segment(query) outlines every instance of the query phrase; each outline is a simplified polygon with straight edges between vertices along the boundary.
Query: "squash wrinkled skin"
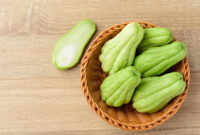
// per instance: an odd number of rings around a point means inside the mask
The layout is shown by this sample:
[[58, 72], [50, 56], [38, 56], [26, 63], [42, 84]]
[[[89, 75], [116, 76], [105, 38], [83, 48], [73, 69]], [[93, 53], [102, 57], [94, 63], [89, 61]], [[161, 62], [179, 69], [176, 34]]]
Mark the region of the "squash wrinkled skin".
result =
[[173, 37], [169, 29], [167, 28], [158, 27], [154, 28], [148, 28], [144, 29], [144, 37], [142, 41], [139, 45], [137, 49], [137, 52], [141, 53], [143, 51], [150, 47], [157, 46], [165, 45], [169, 43], [173, 40]]
[[107, 105], [115, 107], [118, 107], [124, 104], [127, 104], [131, 99], [135, 89], [139, 84], [141, 80], [141, 73], [134, 67], [130, 66], [123, 69], [118, 72], [108, 76], [103, 82], [100, 87], [101, 88], [101, 92], [102, 100], [106, 102]]
[[185, 44], [182, 42], [178, 42], [178, 41], [167, 45], [156, 47], [151, 47], [147, 49], [135, 58], [134, 65], [142, 74], [143, 77], [147, 77], [159, 75], [161, 74], [174, 65], [180, 61], [186, 56], [187, 52], [187, 50]]
[[185, 90], [186, 84], [183, 78], [182, 74], [181, 74], [177, 72], [171, 72], [159, 77], [150, 77], [144, 78], [142, 79], [140, 84], [139, 85], [136, 89], [133, 98], [133, 106], [138, 112], [147, 113], [154, 113], [159, 111], [163, 108], [175, 97], [179, 95]]
[[136, 49], [139, 44], [143, 38], [144, 32], [144, 30], [140, 24], [136, 23], [129, 23], [119, 34], [105, 43], [101, 50], [101, 53], [99, 57], [100, 63], [101, 61], [103, 71], [110, 74], [116, 73], [118, 71], [128, 66], [131, 66], [135, 57], [135, 55]]

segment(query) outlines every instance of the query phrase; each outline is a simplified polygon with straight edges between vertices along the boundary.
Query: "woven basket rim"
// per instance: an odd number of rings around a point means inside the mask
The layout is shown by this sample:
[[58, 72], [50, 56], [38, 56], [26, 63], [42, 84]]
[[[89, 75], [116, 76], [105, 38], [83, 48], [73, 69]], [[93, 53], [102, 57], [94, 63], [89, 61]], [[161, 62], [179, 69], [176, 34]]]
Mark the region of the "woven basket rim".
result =
[[160, 125], [166, 121], [177, 112], [180, 108], [186, 97], [190, 83], [190, 70], [188, 60], [188, 59], [186, 56], [181, 62], [185, 63], [184, 64], [184, 70], [188, 72], [186, 72], [186, 77], [184, 78], [186, 82], [186, 87], [184, 92], [175, 99], [179, 99], [175, 102], [176, 105], [169, 109], [166, 113], [167, 114], [163, 116], [159, 119], [150, 123], [140, 124], [136, 124], [128, 123], [128, 124], [112, 118], [101, 109], [93, 100], [93, 99], [90, 94], [87, 85], [86, 71], [88, 63], [88, 62], [91, 56], [94, 51], [98, 46], [104, 37], [105, 37], [109, 34], [114, 30], [117, 29], [121, 29], [125, 27], [128, 23], [132, 22], [136, 22], [141, 24], [142, 26], [145, 25], [149, 25], [153, 27], [159, 27], [159, 26], [149, 23], [141, 21], [130, 21], [130, 22], [126, 22], [121, 24], [117, 24], [113, 26], [106, 29], [98, 35], [94, 41], [90, 44], [81, 62], [80, 77], [81, 82], [81, 86], [82, 90], [87, 102], [90, 106], [97, 114], [97, 115], [110, 124], [122, 129], [127, 130], [131, 130], [138, 131], [151, 129], [159, 125]]

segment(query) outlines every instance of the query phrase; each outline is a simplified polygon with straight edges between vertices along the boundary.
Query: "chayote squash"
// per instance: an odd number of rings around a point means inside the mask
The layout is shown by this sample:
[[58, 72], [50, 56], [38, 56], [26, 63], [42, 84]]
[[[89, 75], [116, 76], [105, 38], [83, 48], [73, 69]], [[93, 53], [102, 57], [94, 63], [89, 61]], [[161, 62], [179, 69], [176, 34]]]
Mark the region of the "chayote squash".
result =
[[102, 46], [101, 53], [99, 59], [100, 60], [102, 64], [102, 68], [104, 72], [111, 74], [116, 72], [128, 66], [131, 66], [135, 57], [135, 52], [137, 47], [141, 41], [143, 37], [144, 33], [144, 31], [141, 25], [137, 23], [129, 23], [121, 32], [112, 39], [106, 42], [103, 47]]
[[94, 33], [96, 29], [96, 27], [94, 23], [90, 20], [88, 19], [84, 19], [78, 23], [68, 32], [64, 35], [56, 42], [53, 54], [52, 61], [55, 67], [58, 69], [62, 70], [70, 68], [74, 66], [78, 63], [85, 48], [87, 44], [90, 40]]
[[180, 61], [186, 56], [187, 50], [185, 44], [182, 42], [178, 42], [178, 41], [167, 45], [156, 47], [151, 47], [147, 49], [135, 58], [134, 65], [142, 74], [143, 77], [148, 77], [162, 74], [164, 72], [172, 66], [179, 62]]
[[108, 76], [103, 82], [100, 87], [101, 88], [101, 92], [102, 100], [106, 102], [107, 105], [111, 106], [118, 107], [124, 104], [127, 104], [131, 99], [134, 92], [134, 90], [141, 80], [141, 73], [131, 66], [130, 66], [123, 69], [118, 72]]
[[148, 28], [144, 29], [144, 37], [142, 41], [139, 45], [137, 49], [137, 53], [138, 51], [139, 53], [150, 47], [155, 46], [165, 45], [169, 43], [173, 40], [173, 37], [169, 29], [167, 28], [158, 27], [154, 28]]
[[185, 89], [186, 84], [183, 80], [182, 74], [181, 74], [177, 72], [171, 72], [159, 77], [151, 77], [143, 78], [141, 82], [137, 88], [136, 89], [133, 98], [133, 107], [139, 112], [148, 113], [152, 113], [157, 112], [167, 105], [172, 99], [182, 93]]

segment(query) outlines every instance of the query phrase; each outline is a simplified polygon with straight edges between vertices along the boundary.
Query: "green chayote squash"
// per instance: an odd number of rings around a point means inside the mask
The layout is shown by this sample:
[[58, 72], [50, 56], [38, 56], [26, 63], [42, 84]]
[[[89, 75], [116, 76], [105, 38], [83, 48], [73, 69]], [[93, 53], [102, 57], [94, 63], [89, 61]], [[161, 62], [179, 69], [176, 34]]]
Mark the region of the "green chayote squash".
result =
[[148, 28], [144, 29], [144, 37], [142, 41], [139, 45], [137, 49], [138, 52], [141, 52], [150, 47], [155, 46], [165, 45], [169, 43], [173, 40], [173, 37], [169, 29], [167, 28], [157, 27], [155, 28]]
[[90, 20], [88, 19], [84, 19], [76, 24], [71, 30], [64, 35], [56, 42], [53, 54], [52, 61], [55, 67], [58, 69], [62, 70], [70, 68], [74, 66], [78, 63], [85, 48], [87, 44], [90, 40], [96, 29], [96, 27], [94, 23]]
[[175, 97], [182, 93], [185, 89], [186, 84], [184, 80], [183, 79], [182, 74], [181, 74], [177, 72], [171, 72], [159, 77], [150, 77], [144, 78], [142, 79], [140, 84], [139, 85], [136, 89], [133, 98], [133, 107], [139, 112], [148, 113], [152, 113], [160, 111], [163, 107], [164, 107]]
[[179, 62], [180, 61], [186, 56], [187, 50], [185, 44], [182, 42], [178, 42], [178, 41], [167, 45], [156, 47], [151, 47], [147, 49], [135, 58], [134, 65], [142, 74], [143, 77], [148, 77], [162, 74], [164, 72], [172, 66]]
[[118, 72], [108, 76], [103, 82], [100, 87], [101, 88], [101, 92], [102, 100], [106, 102], [107, 105], [111, 106], [118, 107], [124, 104], [127, 104], [131, 99], [134, 92], [134, 90], [141, 80], [141, 76], [140, 72], [136, 70], [136, 68], [130, 66], [123, 69]]
[[104, 72], [111, 74], [116, 72], [128, 66], [131, 66], [135, 57], [135, 52], [137, 47], [141, 41], [143, 37], [144, 33], [144, 31], [141, 25], [137, 23], [129, 23], [121, 32], [112, 39], [106, 42], [103, 47], [102, 46], [101, 53], [99, 59], [100, 60], [102, 64], [102, 68]]

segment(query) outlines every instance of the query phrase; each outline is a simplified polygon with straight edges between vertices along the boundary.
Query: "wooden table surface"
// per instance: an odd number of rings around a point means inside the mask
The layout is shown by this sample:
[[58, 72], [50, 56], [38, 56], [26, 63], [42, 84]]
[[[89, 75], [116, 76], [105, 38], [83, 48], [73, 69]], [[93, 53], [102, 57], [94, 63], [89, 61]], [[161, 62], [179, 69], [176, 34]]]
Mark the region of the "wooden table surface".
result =
[[[105, 135], [117, 134], [120, 135], [134, 134], [147, 135], [200, 135], [200, 0], [162, 0], [102, 0], [1, 0], [0, 3], [0, 134], [7, 135], [11, 134], [18, 135], [53, 135], [57, 134], [62, 135]], [[85, 18], [89, 18], [95, 22], [98, 28], [94, 38], [104, 29], [115, 24], [136, 20], [140, 20], [150, 22], [157, 25], [170, 28], [174, 35], [180, 40], [186, 43], [188, 50], [188, 54], [191, 70], [191, 84], [188, 95], [182, 107], [179, 112], [165, 123], [158, 127], [152, 130], [139, 132], [125, 131], [119, 129], [106, 123], [93, 112], [86, 102], [81, 90], [79, 75], [80, 64], [70, 70], [64, 71], [59, 71], [55, 69], [51, 62], [51, 58], [54, 44], [59, 37], [65, 33], [76, 23]]]

